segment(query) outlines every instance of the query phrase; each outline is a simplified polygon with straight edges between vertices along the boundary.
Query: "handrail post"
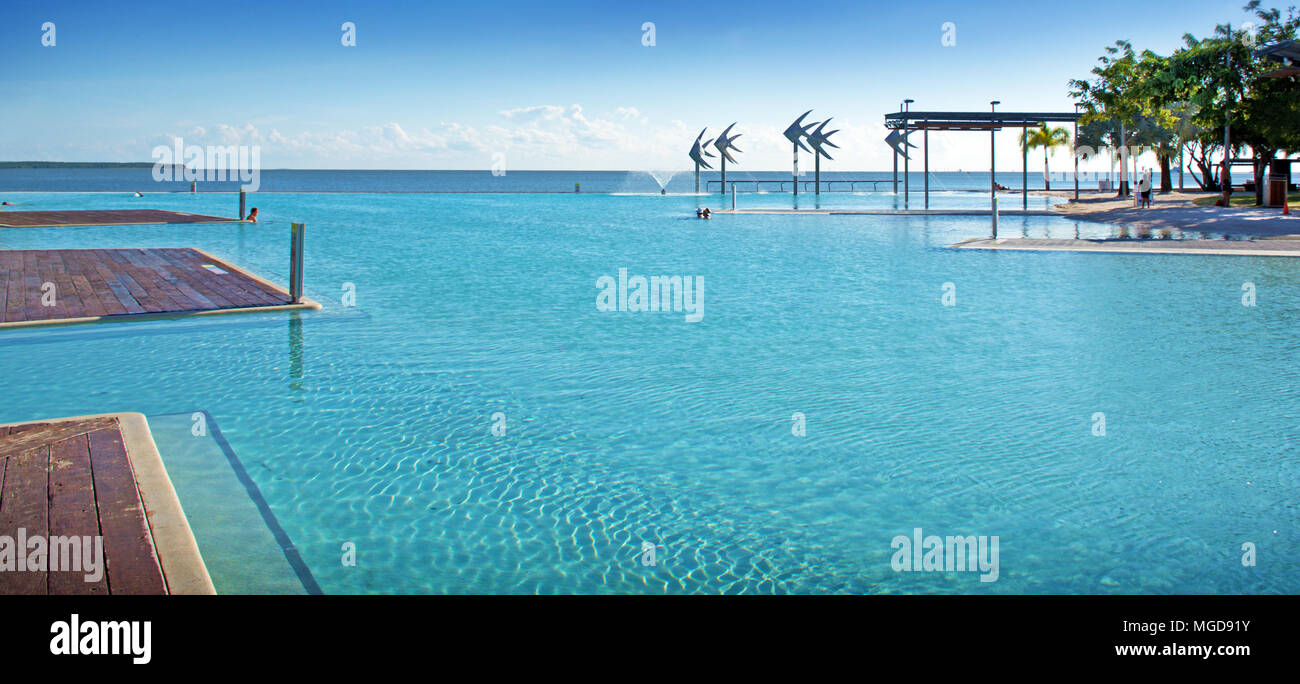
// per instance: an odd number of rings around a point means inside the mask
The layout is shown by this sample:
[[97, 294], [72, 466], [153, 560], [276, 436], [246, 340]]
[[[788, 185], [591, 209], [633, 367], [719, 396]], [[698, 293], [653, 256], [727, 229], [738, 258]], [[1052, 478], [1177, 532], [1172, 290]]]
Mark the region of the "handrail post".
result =
[[246, 207], [246, 192], [242, 188], [239, 192], [239, 211], [238, 216], [241, 221], [245, 219]]
[[301, 303], [303, 287], [303, 254], [305, 243], [305, 223], [291, 223], [290, 284], [290, 295], [294, 304]]

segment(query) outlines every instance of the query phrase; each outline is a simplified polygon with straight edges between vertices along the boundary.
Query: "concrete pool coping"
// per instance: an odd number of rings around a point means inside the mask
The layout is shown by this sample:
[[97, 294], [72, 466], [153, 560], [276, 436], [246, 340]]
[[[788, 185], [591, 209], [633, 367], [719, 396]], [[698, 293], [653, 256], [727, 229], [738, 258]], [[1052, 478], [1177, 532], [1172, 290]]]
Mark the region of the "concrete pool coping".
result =
[[[850, 215], [873, 216], [992, 216], [992, 211], [988, 209], [920, 209], [916, 210], [854, 209], [786, 209], [778, 208], [760, 209], [728, 209], [710, 210], [712, 215]], [[1048, 210], [1029, 210], [1017, 209], [1005, 210], [999, 209], [999, 216], [1016, 217], [1032, 216], [1057, 217], [1063, 216], [1059, 212]]]
[[973, 238], [949, 246], [950, 249], [1001, 251], [1052, 251], [1082, 253], [1136, 254], [1161, 254], [1239, 256], [1300, 257], [1300, 242], [1289, 240], [1106, 240], [1027, 238]]
[[[0, 329], [84, 324], [95, 323], [183, 318], [224, 314], [251, 313], [296, 310], [320, 310], [322, 305], [304, 296], [299, 303], [289, 302], [252, 306], [239, 306], [223, 308], [112, 314], [0, 322]], [[258, 275], [216, 257], [201, 249], [190, 247], [184, 249], [192, 251], [213, 264], [235, 275], [259, 284], [288, 300], [291, 296], [287, 290]], [[8, 250], [13, 251], [44, 251], [40, 250]], [[55, 251], [75, 251], [71, 250], [50, 250]]]
[[115, 420], [124, 445], [142, 507], [152, 538], [152, 543], [162, 571], [167, 593], [175, 595], [213, 595], [215, 590], [182, 507], [170, 480], [144, 415], [137, 412], [118, 412], [7, 423], [0, 427], [10, 428], [41, 424], [55, 425], [106, 419]]

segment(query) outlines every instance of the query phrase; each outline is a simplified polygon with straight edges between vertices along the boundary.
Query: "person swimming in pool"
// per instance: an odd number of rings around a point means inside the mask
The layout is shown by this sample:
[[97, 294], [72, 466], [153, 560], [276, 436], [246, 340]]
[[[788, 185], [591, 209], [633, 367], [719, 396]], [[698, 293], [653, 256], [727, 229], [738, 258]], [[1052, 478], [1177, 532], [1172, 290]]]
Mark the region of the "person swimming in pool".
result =
[[257, 223], [258, 209], [254, 207], [250, 211], [248, 215], [245, 220], [251, 223]]

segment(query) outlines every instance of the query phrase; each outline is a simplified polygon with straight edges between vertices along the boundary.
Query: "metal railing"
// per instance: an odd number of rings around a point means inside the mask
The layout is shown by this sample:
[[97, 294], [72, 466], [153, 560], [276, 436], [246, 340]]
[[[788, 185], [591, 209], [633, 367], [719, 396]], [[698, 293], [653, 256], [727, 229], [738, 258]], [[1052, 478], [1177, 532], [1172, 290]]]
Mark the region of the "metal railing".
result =
[[[893, 179], [874, 180], [856, 179], [841, 179], [829, 180], [823, 179], [821, 183], [821, 190], [827, 192], [857, 192], [857, 184], [872, 184], [871, 192], [879, 191], [878, 184], [886, 184], [892, 187]], [[766, 187], [776, 186], [775, 192], [789, 192], [788, 185], [792, 188], [796, 182], [794, 179], [775, 180], [727, 179], [727, 186], [739, 186], [752, 185], [755, 193]], [[804, 192], [815, 188], [817, 182], [813, 180], [801, 180], [797, 181], [800, 185], [800, 191]], [[715, 192], [722, 180], [706, 180], [706, 191]]]

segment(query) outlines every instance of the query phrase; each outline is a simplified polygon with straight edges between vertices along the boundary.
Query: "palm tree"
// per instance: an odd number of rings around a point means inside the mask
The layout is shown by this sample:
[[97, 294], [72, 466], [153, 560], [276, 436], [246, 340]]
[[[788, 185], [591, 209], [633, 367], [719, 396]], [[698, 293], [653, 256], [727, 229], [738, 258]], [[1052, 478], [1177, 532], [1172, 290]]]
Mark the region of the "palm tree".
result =
[[1050, 151], [1058, 147], [1068, 147], [1071, 143], [1069, 132], [1063, 127], [1049, 127], [1045, 122], [1035, 129], [1025, 129], [1020, 136], [1020, 143], [1022, 150], [1026, 151], [1040, 147], [1044, 148], [1044, 175], [1045, 189], [1050, 190], [1050, 185], [1048, 165], [1048, 159]]

